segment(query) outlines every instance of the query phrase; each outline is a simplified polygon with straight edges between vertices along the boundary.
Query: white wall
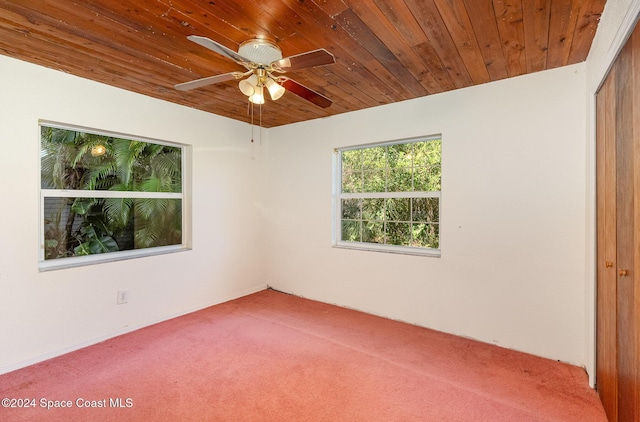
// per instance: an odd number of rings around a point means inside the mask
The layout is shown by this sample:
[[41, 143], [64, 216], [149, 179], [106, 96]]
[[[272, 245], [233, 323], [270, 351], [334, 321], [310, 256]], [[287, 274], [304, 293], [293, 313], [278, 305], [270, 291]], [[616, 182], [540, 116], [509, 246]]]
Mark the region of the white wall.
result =
[[[2, 148], [0, 175], [4, 192], [0, 218], [0, 373], [8, 371], [130, 330], [265, 288], [264, 239], [261, 220], [264, 208], [262, 201], [264, 164], [262, 147], [250, 143], [250, 127], [242, 123], [117, 89], [23, 62], [0, 56], [0, 141]], [[38, 119], [42, 119], [193, 145], [193, 249], [184, 252], [42, 273], [38, 272], [39, 182], [39, 140]], [[115, 305], [118, 289], [129, 289], [129, 304]]]
[[[401, 103], [273, 129], [268, 134], [269, 233], [268, 284], [283, 291], [376, 314], [579, 365], [586, 364], [585, 332], [585, 199], [586, 111], [584, 63]], [[441, 259], [331, 248], [332, 182], [332, 154], [335, 147], [442, 133], [443, 145]]]

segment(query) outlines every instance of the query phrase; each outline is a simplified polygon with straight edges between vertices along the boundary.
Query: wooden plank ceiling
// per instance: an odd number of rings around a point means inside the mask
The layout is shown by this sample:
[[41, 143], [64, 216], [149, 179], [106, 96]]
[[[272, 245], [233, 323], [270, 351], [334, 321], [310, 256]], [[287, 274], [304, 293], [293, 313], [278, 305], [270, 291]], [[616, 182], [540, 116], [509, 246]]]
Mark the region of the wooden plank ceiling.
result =
[[0, 0], [0, 54], [9, 56], [132, 91], [246, 122], [250, 121], [247, 98], [239, 91], [237, 80], [179, 92], [173, 85], [195, 79], [245, 69], [233, 61], [188, 40], [187, 35], [205, 36], [235, 51], [243, 41], [258, 37], [273, 39], [287, 57], [323, 47], [335, 56], [336, 64], [285, 73], [289, 77], [333, 100], [330, 108], [320, 108], [289, 92], [277, 101], [268, 100], [262, 107], [262, 126], [273, 127], [406, 100], [580, 62], [586, 59], [606, 0], [171, 0]]

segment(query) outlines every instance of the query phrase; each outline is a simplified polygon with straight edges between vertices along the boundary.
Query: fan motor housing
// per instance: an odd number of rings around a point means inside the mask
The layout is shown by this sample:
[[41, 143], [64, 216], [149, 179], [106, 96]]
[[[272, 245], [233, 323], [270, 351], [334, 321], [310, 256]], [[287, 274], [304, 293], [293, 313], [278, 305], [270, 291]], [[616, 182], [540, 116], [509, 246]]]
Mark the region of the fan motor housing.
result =
[[255, 63], [263, 65], [268, 65], [273, 62], [282, 59], [282, 51], [276, 44], [268, 40], [262, 39], [253, 39], [244, 42], [239, 46], [238, 53], [239, 54]]

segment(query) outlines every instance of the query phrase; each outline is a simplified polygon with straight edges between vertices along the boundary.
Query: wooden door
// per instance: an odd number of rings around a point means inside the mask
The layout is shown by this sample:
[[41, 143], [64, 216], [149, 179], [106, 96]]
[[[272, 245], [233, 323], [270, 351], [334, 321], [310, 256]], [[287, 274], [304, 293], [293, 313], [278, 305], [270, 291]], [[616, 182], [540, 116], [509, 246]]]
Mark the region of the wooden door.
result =
[[616, 259], [616, 179], [615, 130], [615, 72], [612, 70], [597, 96], [597, 127], [596, 158], [597, 232], [597, 294], [596, 377], [597, 389], [610, 421], [617, 420], [617, 308]]
[[636, 29], [617, 59], [597, 96], [597, 233], [598, 239], [597, 278], [597, 369], [596, 380], [598, 392], [610, 421], [633, 422], [640, 421], [640, 277], [635, 273], [640, 273], [640, 30]]

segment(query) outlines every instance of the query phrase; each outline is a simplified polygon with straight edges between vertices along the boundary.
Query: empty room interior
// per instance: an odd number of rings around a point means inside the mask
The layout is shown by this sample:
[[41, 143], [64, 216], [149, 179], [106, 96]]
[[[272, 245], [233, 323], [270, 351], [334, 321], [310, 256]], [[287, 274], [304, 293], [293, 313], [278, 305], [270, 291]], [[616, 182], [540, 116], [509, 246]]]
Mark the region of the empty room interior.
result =
[[7, 193], [0, 223], [0, 382], [1, 420], [193, 420], [640, 421], [640, 277], [639, 234], [634, 196], [640, 185], [640, 150], [640, 36], [634, 32], [640, 11], [638, 0], [384, 0], [228, 1], [158, 0], [36, 1], [0, 1], [0, 134], [3, 150], [0, 174]]

